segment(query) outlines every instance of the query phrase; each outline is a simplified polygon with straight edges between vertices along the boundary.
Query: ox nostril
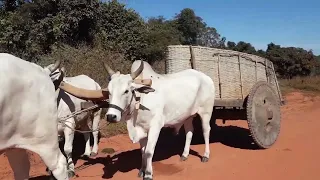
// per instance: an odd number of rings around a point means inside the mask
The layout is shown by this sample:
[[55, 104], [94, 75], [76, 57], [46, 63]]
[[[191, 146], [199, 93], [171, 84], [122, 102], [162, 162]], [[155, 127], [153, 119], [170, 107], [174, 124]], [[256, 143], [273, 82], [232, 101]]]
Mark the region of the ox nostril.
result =
[[117, 116], [113, 114], [108, 114], [107, 117], [107, 121], [110, 122], [116, 122], [116, 120]]

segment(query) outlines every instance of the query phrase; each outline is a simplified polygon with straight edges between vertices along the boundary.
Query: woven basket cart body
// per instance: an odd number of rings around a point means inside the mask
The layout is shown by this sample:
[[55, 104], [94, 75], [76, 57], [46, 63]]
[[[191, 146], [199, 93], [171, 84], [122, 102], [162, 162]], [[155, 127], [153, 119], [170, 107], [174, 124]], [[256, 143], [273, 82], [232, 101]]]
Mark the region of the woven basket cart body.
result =
[[280, 123], [281, 119], [280, 108], [284, 103], [279, 87], [273, 64], [270, 60], [254, 55], [228, 50], [197, 46], [177, 45], [170, 45], [167, 50], [166, 69], [167, 74], [178, 72], [187, 69], [194, 69], [202, 72], [209, 76], [213, 81], [216, 89], [215, 94], [212, 94], [212, 98], [215, 98], [215, 107], [232, 108], [238, 108], [246, 110], [246, 115], [250, 131], [254, 141], [260, 148], [269, 148], [274, 144], [278, 137], [280, 130]]

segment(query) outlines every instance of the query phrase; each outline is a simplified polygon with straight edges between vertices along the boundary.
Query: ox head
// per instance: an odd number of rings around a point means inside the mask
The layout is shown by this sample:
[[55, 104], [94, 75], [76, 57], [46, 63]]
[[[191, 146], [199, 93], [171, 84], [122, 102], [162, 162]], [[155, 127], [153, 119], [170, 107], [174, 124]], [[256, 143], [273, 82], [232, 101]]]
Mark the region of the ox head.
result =
[[116, 72], [111, 69], [105, 62], [104, 66], [110, 77], [110, 81], [108, 85], [109, 97], [109, 107], [105, 117], [108, 122], [118, 122], [122, 120], [123, 114], [129, 112], [127, 111], [132, 111], [132, 107], [134, 107], [133, 102], [136, 92], [143, 93], [153, 92], [155, 90], [149, 86], [151, 85], [135, 79], [142, 73], [144, 66], [143, 60], [138, 69], [130, 74], [122, 74], [118, 71]]

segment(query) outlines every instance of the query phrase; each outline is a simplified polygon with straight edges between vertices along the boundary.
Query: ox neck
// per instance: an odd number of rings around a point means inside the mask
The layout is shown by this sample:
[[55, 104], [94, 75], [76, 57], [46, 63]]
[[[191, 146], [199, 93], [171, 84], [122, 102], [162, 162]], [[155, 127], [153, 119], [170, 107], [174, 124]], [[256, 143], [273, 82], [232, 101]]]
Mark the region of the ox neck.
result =
[[140, 99], [141, 101], [141, 93], [140, 93], [136, 91], [132, 91], [132, 94], [131, 99], [129, 104], [125, 110], [124, 112], [125, 118], [125, 120], [129, 120], [134, 113], [134, 116], [136, 116], [138, 112], [138, 111], [140, 108], [141, 104]]

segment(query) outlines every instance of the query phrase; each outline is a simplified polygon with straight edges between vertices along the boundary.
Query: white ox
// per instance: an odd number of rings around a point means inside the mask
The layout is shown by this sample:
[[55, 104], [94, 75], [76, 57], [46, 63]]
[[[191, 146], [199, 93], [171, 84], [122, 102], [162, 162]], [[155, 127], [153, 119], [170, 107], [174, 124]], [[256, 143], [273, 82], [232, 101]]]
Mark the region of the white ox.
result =
[[[202, 123], [203, 133], [205, 141], [205, 151], [201, 162], [208, 162], [210, 153], [209, 144], [210, 129], [210, 121], [214, 105], [214, 99], [215, 89], [214, 84], [211, 78], [203, 73], [192, 69], [184, 70], [177, 73], [162, 75], [155, 73], [147, 62], [141, 61], [135, 61], [132, 66], [132, 74], [120, 74], [120, 71], [114, 72], [107, 64], [103, 64], [111, 77], [108, 87], [109, 95], [109, 107], [106, 116], [108, 122], [115, 122], [126, 121], [130, 138], [133, 143], [139, 142], [141, 146], [142, 156], [142, 165], [138, 175], [145, 180], [149, 180], [153, 179], [152, 159], [160, 131], [164, 127], [173, 127], [178, 131], [183, 124], [186, 131], [186, 138], [185, 145], [181, 160], [186, 160], [188, 156], [193, 133], [193, 127], [192, 122], [193, 118], [197, 113], [201, 117]], [[143, 79], [148, 78], [152, 79], [152, 86], [147, 86], [137, 82], [136, 78], [142, 71]], [[137, 63], [140, 65], [134, 73], [133, 70]], [[139, 100], [139, 94], [141, 94], [140, 103]]]
[[[98, 131], [96, 131], [99, 125], [101, 113], [101, 109], [85, 112], [65, 120], [63, 123], [59, 123], [58, 127], [59, 135], [64, 135], [65, 142], [64, 145], [64, 151], [66, 155], [68, 163], [69, 177], [73, 177], [75, 173], [74, 172], [74, 164], [72, 160], [72, 155], [74, 135], [74, 129], [85, 131], [90, 131], [90, 128], [95, 131], [92, 132], [94, 141], [93, 147], [91, 152], [90, 141], [90, 132], [84, 133], [85, 143], [86, 141], [84, 156], [95, 156], [98, 152]], [[81, 110], [81, 103], [87, 101], [71, 95], [65, 90], [61, 89], [58, 98], [58, 117], [61, 118], [71, 114], [73, 112]], [[87, 90], [99, 90], [101, 89], [100, 85], [91, 78], [85, 75], [80, 75], [72, 77], [64, 77], [62, 82], [72, 85], [73, 87], [86, 89]], [[92, 124], [92, 127], [89, 127], [88, 124]], [[68, 126], [64, 126], [65, 122]]]
[[51, 74], [61, 65], [59, 60], [53, 65], [43, 68], [33, 63], [28, 62], [7, 53], [0, 53], [0, 143], [0, 154], [5, 152], [8, 158], [11, 167], [14, 172], [14, 178], [17, 180], [24, 180], [29, 178], [30, 164], [26, 150], [30, 150], [40, 155], [47, 167], [51, 170], [54, 177], [59, 180], [68, 180], [67, 167], [66, 159], [60, 150], [58, 145], [57, 116], [57, 98], [53, 81], [57, 80], [63, 74]]

